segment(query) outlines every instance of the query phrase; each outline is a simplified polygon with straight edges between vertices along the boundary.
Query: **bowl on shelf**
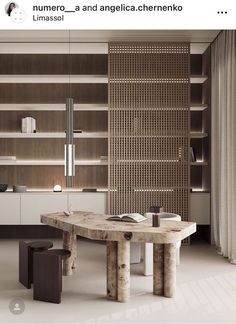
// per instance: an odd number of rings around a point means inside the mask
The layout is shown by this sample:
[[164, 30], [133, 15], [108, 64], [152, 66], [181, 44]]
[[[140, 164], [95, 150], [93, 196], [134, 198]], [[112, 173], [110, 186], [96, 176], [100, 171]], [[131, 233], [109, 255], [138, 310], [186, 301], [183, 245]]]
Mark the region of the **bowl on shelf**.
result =
[[26, 192], [27, 188], [26, 186], [22, 185], [13, 185], [13, 192], [18, 193], [22, 193]]
[[7, 190], [8, 186], [8, 184], [0, 184], [0, 192], [5, 192]]

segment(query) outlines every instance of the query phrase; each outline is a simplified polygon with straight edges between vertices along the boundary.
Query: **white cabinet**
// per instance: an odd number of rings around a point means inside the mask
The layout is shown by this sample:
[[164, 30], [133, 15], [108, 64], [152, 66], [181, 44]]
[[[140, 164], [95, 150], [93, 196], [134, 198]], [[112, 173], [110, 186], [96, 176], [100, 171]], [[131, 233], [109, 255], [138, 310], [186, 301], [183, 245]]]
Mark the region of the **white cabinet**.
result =
[[210, 193], [202, 193], [198, 192], [200, 193], [191, 193], [190, 196], [190, 217], [189, 221], [191, 221], [195, 222], [199, 225], [210, 225]]
[[69, 208], [72, 210], [88, 211], [93, 212], [106, 214], [107, 212], [107, 193], [103, 193], [99, 192], [95, 193], [85, 193], [81, 192], [83, 193], [70, 193], [69, 196], [69, 202], [68, 200]]
[[40, 215], [44, 213], [48, 213], [67, 210], [70, 208], [74, 210], [88, 211], [100, 213], [107, 213], [107, 193], [102, 192], [94, 193], [70, 193], [67, 192], [63, 193], [24, 193], [20, 194], [12, 193], [6, 193], [0, 194], [0, 225], [36, 225], [40, 224]]
[[40, 224], [40, 214], [47, 213], [67, 210], [67, 194], [56, 193], [48, 194], [31, 194], [27, 193], [21, 195], [21, 224], [27, 225], [32, 224], [36, 224], [34, 225]]
[[6, 193], [1, 193], [0, 196], [0, 225], [19, 225], [20, 223], [20, 194]]
[[[107, 204], [108, 196], [106, 192], [88, 193], [78, 192], [80, 193], [67, 192], [63, 193], [24, 193], [20, 194], [12, 193], [6, 193], [0, 194], [0, 225], [18, 225], [22, 224], [27, 225], [35, 225], [40, 224], [40, 214], [67, 210], [70, 208], [74, 210], [88, 211], [105, 214], [107, 213]], [[210, 225], [210, 193], [190, 193], [190, 221], [197, 222], [198, 225]]]

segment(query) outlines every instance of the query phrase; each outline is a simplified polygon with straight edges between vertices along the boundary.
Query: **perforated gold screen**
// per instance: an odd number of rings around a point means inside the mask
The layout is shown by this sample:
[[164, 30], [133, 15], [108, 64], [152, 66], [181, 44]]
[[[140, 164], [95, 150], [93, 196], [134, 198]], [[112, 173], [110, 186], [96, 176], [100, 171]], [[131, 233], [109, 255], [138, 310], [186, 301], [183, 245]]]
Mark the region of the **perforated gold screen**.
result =
[[109, 50], [109, 196], [109, 213], [114, 214], [133, 212], [143, 213], [148, 211], [150, 206], [156, 205], [163, 206], [166, 211], [180, 214], [183, 220], [188, 220], [189, 190], [189, 99], [190, 77], [190, 48], [188, 43], [109, 43]]

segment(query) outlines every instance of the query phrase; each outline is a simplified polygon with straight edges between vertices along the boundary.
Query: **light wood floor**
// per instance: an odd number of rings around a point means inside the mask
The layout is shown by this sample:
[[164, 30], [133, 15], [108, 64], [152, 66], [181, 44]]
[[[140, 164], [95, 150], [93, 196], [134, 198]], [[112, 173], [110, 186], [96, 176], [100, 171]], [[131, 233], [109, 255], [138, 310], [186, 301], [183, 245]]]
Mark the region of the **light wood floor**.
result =
[[[141, 275], [141, 264], [133, 265], [131, 278], [132, 294], [130, 302], [126, 304], [121, 304], [117, 302], [107, 301], [105, 297], [106, 286], [105, 267], [105, 246], [89, 241], [79, 241], [79, 267], [76, 276], [63, 278], [63, 288], [62, 303], [58, 305], [34, 301], [32, 299], [32, 290], [25, 289], [18, 282], [18, 242], [14, 240], [0, 240], [0, 323], [236, 323], [236, 266], [229, 264], [226, 259], [218, 255], [213, 247], [203, 244], [181, 247], [181, 263], [177, 271], [177, 293], [175, 298], [169, 299], [152, 295], [152, 277], [145, 277]], [[13, 315], [9, 310], [9, 303], [16, 298], [20, 298], [24, 301], [25, 311], [20, 315]], [[61, 242], [57, 240], [54, 245], [59, 247]]]

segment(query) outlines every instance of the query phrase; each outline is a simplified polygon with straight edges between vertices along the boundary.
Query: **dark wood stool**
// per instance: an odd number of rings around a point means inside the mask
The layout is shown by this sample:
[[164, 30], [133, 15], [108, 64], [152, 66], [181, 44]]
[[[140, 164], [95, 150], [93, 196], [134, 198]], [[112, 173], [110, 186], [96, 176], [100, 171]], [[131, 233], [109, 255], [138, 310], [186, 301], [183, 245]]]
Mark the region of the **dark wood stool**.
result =
[[48, 250], [48, 249], [53, 247], [53, 243], [50, 241], [36, 241], [25, 243], [27, 242], [21, 241], [19, 243], [19, 282], [23, 285], [28, 289], [30, 289], [33, 282], [33, 256], [35, 252], [38, 252]]
[[53, 249], [48, 251], [38, 252], [34, 253], [34, 277], [33, 296], [34, 300], [37, 300], [54, 303], [61, 303], [62, 279], [62, 260], [71, 256], [71, 252], [69, 250], [61, 249]]

